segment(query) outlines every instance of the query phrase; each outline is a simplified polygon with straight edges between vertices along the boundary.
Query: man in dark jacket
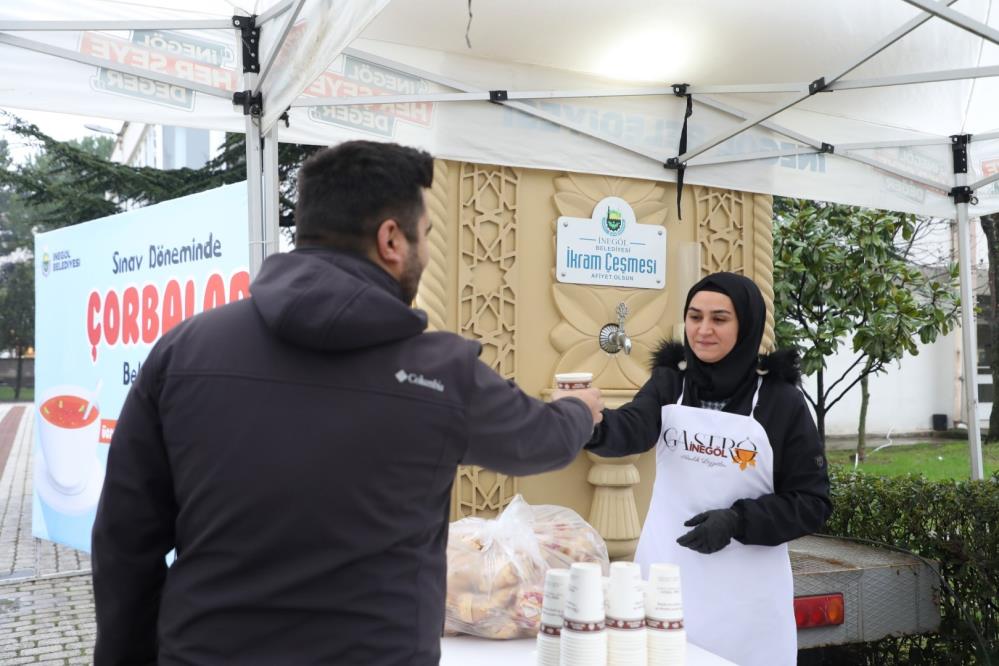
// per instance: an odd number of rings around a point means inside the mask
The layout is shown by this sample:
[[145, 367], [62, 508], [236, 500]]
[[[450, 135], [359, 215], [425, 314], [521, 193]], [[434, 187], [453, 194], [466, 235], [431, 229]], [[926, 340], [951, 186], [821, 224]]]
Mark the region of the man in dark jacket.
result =
[[[444, 614], [446, 547], [450, 492], [457, 464], [479, 465], [511, 475], [535, 474], [565, 466], [577, 456], [601, 417], [598, 391], [581, 391], [547, 404], [529, 397], [478, 360], [478, 344], [447, 332], [425, 333], [426, 315], [409, 307], [428, 256], [424, 189], [432, 184], [432, 158], [425, 153], [393, 144], [350, 142], [317, 154], [300, 169], [297, 216], [298, 250], [268, 258], [250, 289], [253, 297], [195, 317], [171, 330], [153, 348], [126, 400], [111, 444], [106, 479], [93, 532], [93, 572], [97, 619], [96, 664], [250, 664], [437, 665]], [[164, 557], [175, 547], [178, 558], [168, 570]]]

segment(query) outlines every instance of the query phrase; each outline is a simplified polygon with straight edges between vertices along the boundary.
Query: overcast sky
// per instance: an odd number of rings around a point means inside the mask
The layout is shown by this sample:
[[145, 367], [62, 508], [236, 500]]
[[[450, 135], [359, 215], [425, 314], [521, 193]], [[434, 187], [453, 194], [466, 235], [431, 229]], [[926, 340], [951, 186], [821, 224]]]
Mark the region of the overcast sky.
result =
[[[30, 111], [5, 107], [5, 111], [37, 125], [42, 131], [58, 140], [63, 141], [90, 136], [99, 136], [103, 133], [86, 128], [87, 124], [109, 130], [116, 134], [122, 125], [122, 121], [109, 119], [48, 112]], [[24, 142], [22, 137], [0, 130], [3, 138], [9, 142], [14, 159], [20, 162], [33, 152], [32, 146]]]

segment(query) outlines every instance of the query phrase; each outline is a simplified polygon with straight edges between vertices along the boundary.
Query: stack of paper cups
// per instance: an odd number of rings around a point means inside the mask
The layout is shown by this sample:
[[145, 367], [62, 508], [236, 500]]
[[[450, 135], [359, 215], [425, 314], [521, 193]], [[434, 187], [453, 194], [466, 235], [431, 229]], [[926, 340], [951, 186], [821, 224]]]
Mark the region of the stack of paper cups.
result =
[[631, 562], [613, 562], [610, 568], [607, 615], [606, 621], [608, 640], [608, 666], [647, 666], [647, 639], [645, 625], [646, 614], [644, 597], [645, 585], [641, 577], [641, 569], [638, 564]]
[[672, 564], [651, 564], [649, 579], [645, 597], [648, 644], [648, 666], [678, 666], [685, 663], [686, 645], [686, 634], [683, 628], [683, 613], [679, 566]]
[[550, 569], [546, 573], [542, 606], [540, 628], [537, 640], [537, 666], [560, 666], [560, 636], [564, 619], [565, 602], [568, 594], [569, 580], [569, 569]]
[[607, 666], [607, 633], [605, 627], [605, 616], [602, 572], [600, 564], [588, 562], [586, 563], [573, 563], [570, 568], [568, 594], [565, 605], [563, 626], [560, 649], [560, 666]]

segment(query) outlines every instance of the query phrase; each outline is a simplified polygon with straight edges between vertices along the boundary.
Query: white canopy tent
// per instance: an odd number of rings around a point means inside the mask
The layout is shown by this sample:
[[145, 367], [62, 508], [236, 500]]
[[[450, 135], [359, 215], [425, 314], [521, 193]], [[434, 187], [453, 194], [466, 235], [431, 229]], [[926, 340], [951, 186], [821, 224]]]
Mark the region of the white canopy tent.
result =
[[[252, 272], [277, 245], [277, 140], [322, 144], [360, 137], [399, 141], [448, 159], [674, 181], [681, 173], [686, 183], [839, 202], [958, 219], [963, 304], [972, 304], [969, 217], [999, 211], [999, 15], [989, 0], [765, 0], [639, 0], [551, 2], [503, 0], [172, 0], [170, 9], [158, 0], [25, 0], [0, 7], [0, 106], [74, 113], [151, 123], [247, 132], [248, 140]], [[975, 377], [976, 347], [973, 307], [963, 311], [964, 377], [973, 478], [983, 477]]]

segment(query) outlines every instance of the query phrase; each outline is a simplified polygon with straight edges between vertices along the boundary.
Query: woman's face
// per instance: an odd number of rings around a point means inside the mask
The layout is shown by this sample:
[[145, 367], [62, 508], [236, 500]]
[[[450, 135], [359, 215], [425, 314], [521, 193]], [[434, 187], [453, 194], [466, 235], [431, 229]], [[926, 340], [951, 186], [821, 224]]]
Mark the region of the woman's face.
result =
[[732, 301], [727, 295], [712, 291], [699, 291], [692, 298], [685, 315], [685, 332], [689, 346], [698, 359], [706, 363], [714, 363], [720, 361], [732, 351], [738, 339], [738, 322]]

